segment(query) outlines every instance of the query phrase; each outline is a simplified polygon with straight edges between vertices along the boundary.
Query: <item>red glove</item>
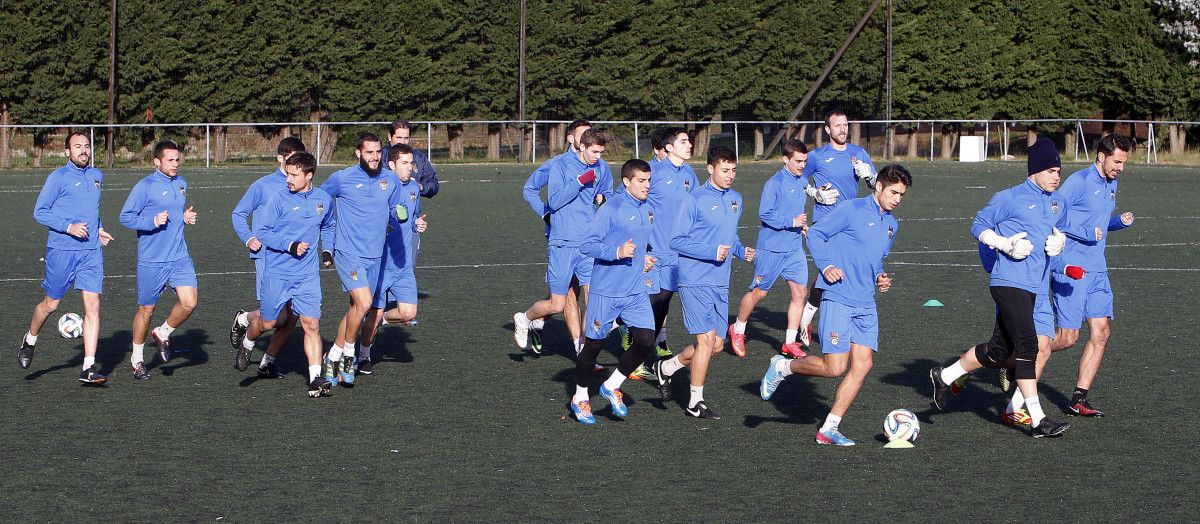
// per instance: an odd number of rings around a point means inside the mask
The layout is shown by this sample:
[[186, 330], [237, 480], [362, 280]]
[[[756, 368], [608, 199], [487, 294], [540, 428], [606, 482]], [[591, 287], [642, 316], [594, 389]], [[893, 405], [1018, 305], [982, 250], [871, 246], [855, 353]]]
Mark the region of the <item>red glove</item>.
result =
[[1081, 266], [1073, 265], [1069, 265], [1065, 267], [1065, 274], [1069, 277], [1076, 280], [1082, 279], [1085, 275], [1085, 270]]
[[596, 178], [594, 169], [589, 169], [580, 175], [577, 179], [581, 186], [585, 186], [590, 183], [594, 182]]

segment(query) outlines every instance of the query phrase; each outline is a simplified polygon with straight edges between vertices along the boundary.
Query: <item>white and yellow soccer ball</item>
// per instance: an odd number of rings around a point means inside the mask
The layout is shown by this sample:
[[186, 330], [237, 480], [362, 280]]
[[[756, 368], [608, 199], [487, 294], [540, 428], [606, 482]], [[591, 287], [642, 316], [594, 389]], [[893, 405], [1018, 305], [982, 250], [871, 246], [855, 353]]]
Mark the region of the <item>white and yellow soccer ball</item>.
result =
[[920, 431], [919, 421], [914, 413], [906, 409], [896, 409], [891, 412], [885, 417], [884, 424], [884, 433], [889, 441], [904, 440], [910, 441], [915, 441]]
[[83, 325], [83, 319], [77, 314], [72, 312], [62, 315], [58, 321], [57, 326], [59, 334], [64, 338], [71, 339], [77, 338], [82, 335]]

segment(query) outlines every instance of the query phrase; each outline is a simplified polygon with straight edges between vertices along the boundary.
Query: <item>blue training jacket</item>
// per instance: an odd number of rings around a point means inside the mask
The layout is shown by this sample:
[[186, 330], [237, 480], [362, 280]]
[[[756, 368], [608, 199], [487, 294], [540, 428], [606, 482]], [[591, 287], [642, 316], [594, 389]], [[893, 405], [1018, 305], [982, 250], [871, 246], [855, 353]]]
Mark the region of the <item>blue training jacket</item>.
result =
[[[889, 253], [898, 232], [898, 223], [891, 213], [883, 211], [872, 194], [864, 197], [846, 201], [809, 229], [808, 241], [817, 271], [822, 275], [817, 280], [816, 287], [825, 290], [823, 297], [851, 307], [875, 308], [876, 277], [883, 273], [883, 262]], [[826, 282], [823, 271], [830, 266], [834, 266], [842, 270], [844, 275], [841, 281], [833, 283]]]
[[1066, 223], [1066, 209], [1062, 198], [1056, 193], [1046, 192], [1036, 185], [1031, 178], [1027, 178], [1023, 183], [995, 194], [985, 207], [978, 212], [972, 224], [971, 235], [976, 239], [984, 230], [991, 229], [1001, 236], [1008, 237], [1021, 232], [1027, 233], [1026, 239], [1033, 244], [1032, 254], [1021, 260], [1015, 260], [1005, 253], [996, 253], [996, 261], [991, 271], [990, 285], [1023, 289], [1033, 293], [1039, 293], [1048, 276], [1049, 266], [1045, 248], [1047, 238], [1055, 227], [1063, 228]]
[[[1060, 229], [1069, 237], [1063, 252], [1063, 258], [1073, 265], [1080, 265], [1088, 272], [1107, 272], [1105, 252], [1109, 232], [1129, 227], [1122, 222], [1119, 217], [1111, 215], [1116, 208], [1116, 200], [1118, 185], [1118, 179], [1107, 180], [1094, 164], [1069, 176], [1055, 194], [1062, 197], [1066, 212], [1066, 225]], [[1101, 229], [1101, 239], [1096, 241], [1095, 228]]]
[[[138, 263], [175, 261], [188, 256], [188, 249], [184, 237], [184, 227], [183, 214], [187, 207], [187, 181], [181, 176], [169, 177], [157, 170], [140, 180], [132, 189], [120, 213], [120, 222], [128, 228], [136, 230], [138, 239]], [[155, 216], [164, 210], [168, 212], [168, 220], [161, 226], [155, 226]]]
[[[743, 197], [733, 189], [719, 190], [709, 182], [691, 192], [691, 198], [685, 199], [679, 209], [671, 242], [672, 249], [678, 254], [679, 287], [704, 286], [728, 287], [733, 257], [745, 259], [745, 248], [738, 237], [737, 228], [744, 205]], [[729, 256], [718, 263], [716, 256], [719, 244], [730, 246]]]
[[410, 178], [408, 182], [401, 182], [399, 190], [399, 206], [403, 211], [395, 209], [390, 219], [385, 245], [383, 267], [390, 270], [401, 270], [413, 268], [416, 251], [416, 220], [421, 214], [420, 191], [416, 178]]
[[[95, 249], [100, 247], [98, 231], [102, 226], [99, 211], [99, 201], [103, 177], [102, 171], [94, 167], [79, 168], [69, 160], [66, 165], [55, 170], [49, 174], [38, 196], [33, 213], [33, 218], [40, 224], [48, 228], [47, 247], [62, 250], [80, 250]], [[66, 233], [69, 225], [82, 222], [88, 224], [88, 236], [82, 240]]]
[[803, 174], [808, 178], [813, 186], [820, 187], [828, 183], [838, 190], [840, 195], [836, 203], [832, 205], [814, 204], [811, 222], [819, 221], [841, 203], [857, 197], [858, 183], [851, 160], [852, 157], [871, 164], [871, 158], [863, 148], [853, 144], [848, 144], [845, 150], [839, 151], [833, 148], [832, 144], [826, 144], [810, 152]]
[[[278, 192], [287, 190], [286, 176], [281, 170], [277, 169], [274, 173], [262, 177], [252, 183], [234, 208], [231, 215], [233, 228], [244, 246], [254, 236], [253, 231], [259, 211], [268, 203], [270, 197]], [[249, 259], [262, 259], [262, 249], [249, 252]]]
[[[335, 199], [336, 233], [333, 247], [339, 252], [364, 258], [380, 258], [383, 253], [387, 226], [394, 207], [399, 201], [399, 179], [393, 171], [384, 168], [374, 177], [367, 174], [359, 164], [332, 173], [328, 180], [319, 187]], [[326, 251], [330, 248], [323, 246]]]
[[802, 228], [793, 227], [795, 217], [804, 213], [807, 196], [803, 190], [807, 185], [806, 177], [794, 175], [784, 167], [765, 182], [760, 200], [759, 213], [761, 225], [755, 249], [780, 253], [787, 253], [804, 249]]
[[686, 162], [676, 167], [668, 157], [651, 164], [651, 188], [648, 200], [656, 217], [654, 236], [652, 242], [655, 256], [660, 266], [677, 266], [677, 256], [671, 245], [672, 238], [675, 233], [675, 223], [684, 202], [690, 199], [690, 194], [700, 186], [696, 173]]
[[552, 165], [568, 155], [575, 153], [570, 147], [567, 150], [562, 153], [545, 161], [536, 169], [532, 173], [523, 186], [523, 197], [533, 210], [536, 215], [540, 218], [551, 211], [550, 207], [542, 200], [540, 193], [541, 189], [547, 185]]
[[[613, 200], [599, 210], [587, 235], [580, 244], [580, 252], [595, 259], [589, 292], [608, 297], [623, 297], [647, 292], [649, 283], [643, 268], [653, 226], [654, 217], [647, 202], [639, 201], [623, 189]], [[617, 253], [621, 246], [631, 239], [637, 247], [631, 258], [617, 259]]]
[[[294, 193], [286, 189], [269, 196], [256, 225], [254, 235], [263, 243], [265, 275], [288, 280], [318, 278], [319, 242], [322, 248], [327, 248], [334, 239], [335, 221], [333, 198], [320, 188], [313, 187], [309, 192]], [[294, 242], [307, 242], [309, 247], [302, 256], [293, 255], [290, 250]]]
[[[613, 196], [613, 179], [607, 165], [602, 159], [591, 165], [584, 164], [577, 153], [562, 157], [554, 162], [548, 175], [548, 206], [552, 212], [549, 245], [559, 247], [577, 247], [587, 233], [595, 217], [594, 199], [596, 194], [603, 194], [606, 201]], [[589, 170], [595, 170], [595, 180], [585, 185], [580, 185], [577, 178]]]

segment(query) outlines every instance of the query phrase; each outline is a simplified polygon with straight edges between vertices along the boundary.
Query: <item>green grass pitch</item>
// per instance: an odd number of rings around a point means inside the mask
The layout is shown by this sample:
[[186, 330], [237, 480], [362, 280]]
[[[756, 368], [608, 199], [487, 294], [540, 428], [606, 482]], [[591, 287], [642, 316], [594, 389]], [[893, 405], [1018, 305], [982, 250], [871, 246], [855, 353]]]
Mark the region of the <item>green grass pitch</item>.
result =
[[[271, 519], [405, 521], [722, 521], [819, 520], [990, 521], [1032, 518], [1051, 521], [1194, 520], [1197, 513], [1196, 399], [1197, 279], [1200, 275], [1198, 169], [1134, 164], [1124, 173], [1117, 207], [1139, 216], [1133, 228], [1113, 234], [1108, 254], [1118, 313], [1114, 333], [1092, 400], [1110, 415], [1102, 419], [1071, 419], [1072, 429], [1060, 440], [1036, 440], [996, 422], [1005, 398], [985, 369], [943, 414], [930, 406], [927, 370], [991, 335], [993, 310], [968, 223], [992, 193], [1022, 180], [1024, 162], [969, 164], [916, 161], [910, 165], [916, 183], [896, 213], [902, 227], [886, 267], [895, 279], [892, 291], [879, 297], [882, 331], [875, 367], [841, 427], [860, 444], [852, 449], [816, 446], [812, 437], [833, 399], [837, 380], [789, 377], [770, 403], [757, 398], [758, 380], [782, 338], [787, 289], [777, 286], [751, 318], [747, 359], [722, 354], [713, 363], [705, 397], [725, 417], [717, 422], [691, 419], [676, 404], [662, 405], [648, 384], [628, 382], [629, 418], [617, 421], [599, 396], [594, 398], [599, 424], [589, 428], [560, 418], [571, 390], [573, 362], [561, 319], [546, 323], [551, 354], [536, 357], [513, 347], [510, 316], [545, 294], [543, 225], [519, 197], [529, 166], [442, 166], [442, 192], [427, 205], [430, 223], [417, 265], [422, 297], [417, 327], [387, 327], [376, 345], [377, 373], [317, 401], [306, 397], [298, 333], [282, 357], [284, 380], [262, 381], [234, 370], [226, 334], [231, 312], [254, 305], [252, 266], [232, 231], [229, 212], [250, 182], [271, 168], [206, 169], [184, 164], [200, 222], [186, 233], [199, 275], [199, 309], [172, 339], [183, 355], [165, 366], [149, 356], [153, 380], [135, 384], [128, 370], [130, 323], [135, 307], [135, 234], [116, 221], [128, 189], [149, 170], [118, 170], [107, 174], [102, 215], [116, 239], [107, 249], [99, 363], [112, 377], [106, 389], [82, 388], [76, 383], [82, 343], [57, 337], [52, 325], [58, 314], [81, 309], [77, 292], [69, 295], [43, 332], [32, 368], [20, 371], [13, 354], [41, 292], [45, 230], [30, 218], [37, 192], [48, 170], [0, 172], [4, 256], [0, 258], [0, 317], [8, 347], [0, 378], [4, 416], [0, 512], [24, 520], [250, 521]], [[1052, 358], [1041, 390], [1048, 414], [1060, 415], [1074, 386], [1079, 347]], [[757, 236], [757, 203], [762, 184], [779, 165], [744, 162], [734, 187], [746, 197], [741, 240], [751, 245]], [[881, 427], [884, 414], [902, 406], [918, 413], [923, 427], [915, 450], [883, 449]], [[331, 338], [346, 304], [333, 272], [324, 270], [324, 337]], [[751, 277], [751, 265], [734, 265], [730, 294], [735, 305]], [[674, 348], [688, 343], [676, 299], [668, 328]], [[599, 361], [612, 366], [619, 349], [613, 337]], [[175, 298], [167, 292], [153, 320], [160, 323]], [[677, 380], [677, 396], [686, 397], [686, 380]], [[921, 307], [936, 298], [946, 307]]]

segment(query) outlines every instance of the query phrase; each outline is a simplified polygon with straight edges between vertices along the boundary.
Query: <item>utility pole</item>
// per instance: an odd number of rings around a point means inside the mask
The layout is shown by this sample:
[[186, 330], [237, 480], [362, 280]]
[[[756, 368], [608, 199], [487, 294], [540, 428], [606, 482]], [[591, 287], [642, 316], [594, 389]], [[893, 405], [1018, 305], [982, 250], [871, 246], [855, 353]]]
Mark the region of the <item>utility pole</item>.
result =
[[519, 162], [524, 162], [529, 155], [531, 145], [526, 140], [525, 105], [526, 88], [525, 79], [526, 20], [526, 0], [519, 0], [520, 33], [519, 40], [519, 92], [518, 107], [520, 124], [520, 134], [521, 140], [519, 149], [521, 157]]
[[895, 128], [892, 122], [893, 82], [893, 54], [892, 25], [893, 17], [892, 0], [887, 0], [886, 5], [886, 118], [887, 122], [886, 133], [886, 157], [890, 159], [894, 156], [895, 148]]
[[117, 0], [110, 0], [110, 14], [109, 18], [110, 26], [109, 53], [108, 88], [108, 100], [106, 142], [106, 168], [111, 169], [114, 161], [113, 128], [115, 121], [114, 116], [115, 94], [116, 34], [116, 24]]

